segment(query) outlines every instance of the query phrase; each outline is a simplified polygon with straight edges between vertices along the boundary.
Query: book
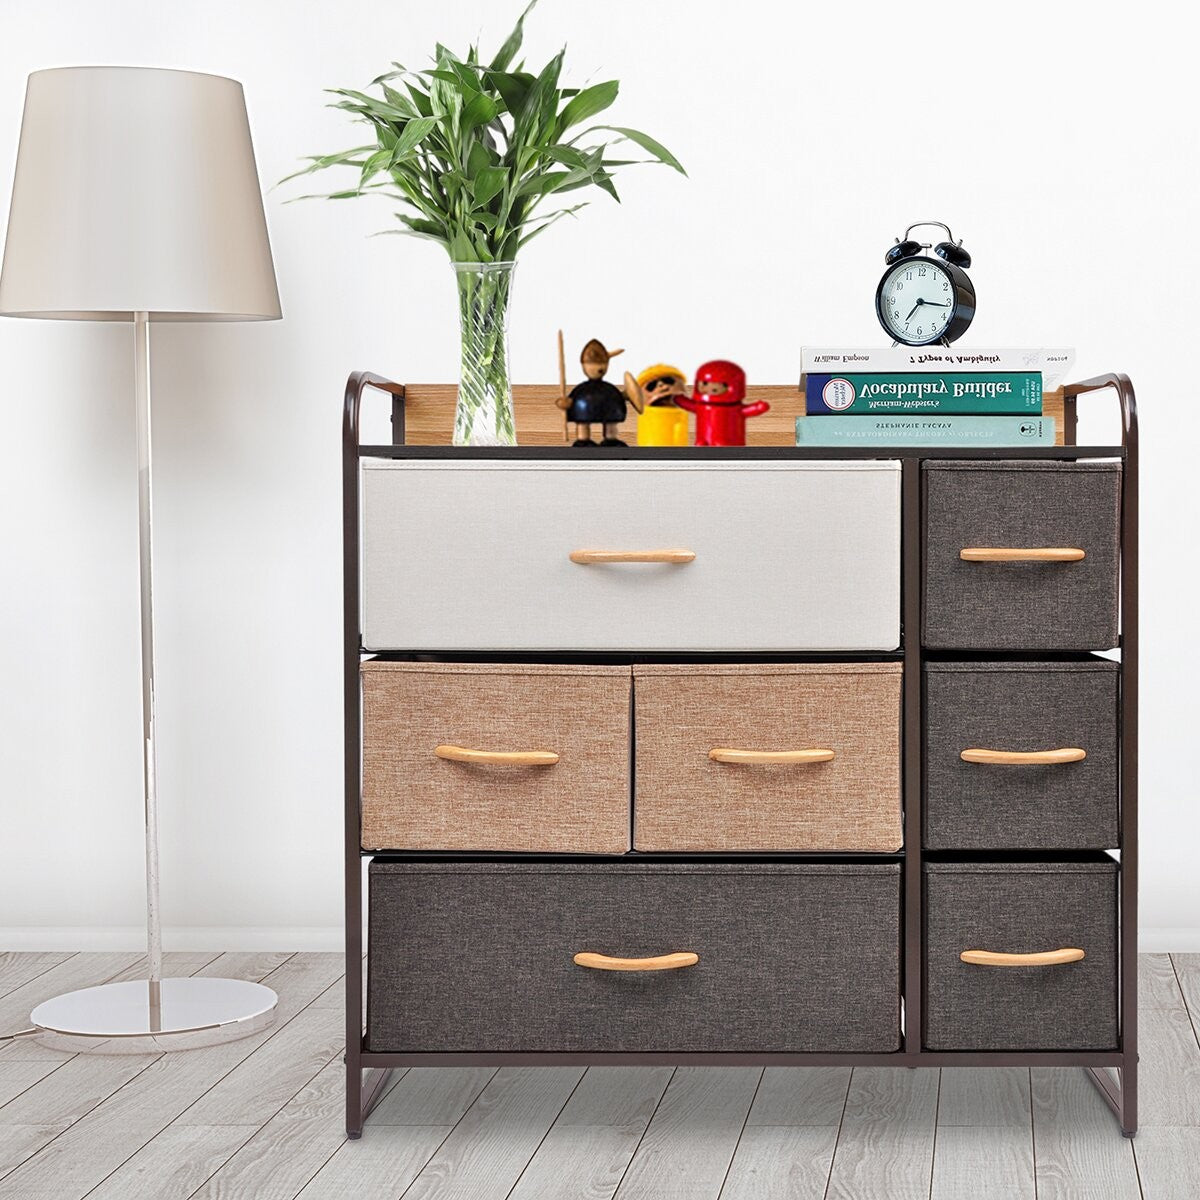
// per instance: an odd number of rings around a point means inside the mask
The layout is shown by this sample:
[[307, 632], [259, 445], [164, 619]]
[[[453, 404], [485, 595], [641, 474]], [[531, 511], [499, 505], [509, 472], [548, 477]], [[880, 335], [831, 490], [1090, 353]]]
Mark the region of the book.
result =
[[904, 373], [916, 371], [935, 372], [1012, 372], [1041, 371], [1044, 391], [1052, 391], [1061, 386], [1074, 361], [1074, 349], [981, 349], [973, 350], [935, 345], [924, 347], [836, 348], [801, 347], [801, 374], [816, 373]]
[[796, 418], [796, 442], [798, 446], [820, 447], [917, 445], [922, 446], [1004, 446], [1053, 445], [1055, 438], [1055, 421], [1053, 417], [954, 415], [852, 415]]
[[1017, 372], [929, 373], [925, 372], [874, 374], [849, 373], [839, 374], [810, 373], [805, 376], [806, 410], [809, 415], [887, 413], [939, 414], [1042, 415], [1042, 377], [1040, 372]]

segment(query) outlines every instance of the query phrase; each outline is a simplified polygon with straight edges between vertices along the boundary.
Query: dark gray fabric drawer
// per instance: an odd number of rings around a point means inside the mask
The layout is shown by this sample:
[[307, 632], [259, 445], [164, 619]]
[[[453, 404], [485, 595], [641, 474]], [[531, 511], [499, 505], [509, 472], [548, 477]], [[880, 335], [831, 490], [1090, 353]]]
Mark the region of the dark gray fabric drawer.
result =
[[[934, 849], [1056, 849], [1111, 848], [1119, 845], [1117, 772], [1118, 664], [1098, 658], [1066, 662], [927, 662], [925, 669], [925, 846]], [[1087, 758], [1074, 762], [1032, 765], [997, 765], [962, 760], [963, 750], [986, 749], [1025, 752], [1067, 748], [1082, 749]]]
[[[923, 464], [925, 509], [924, 644], [932, 648], [1061, 650], [1114, 648], [1118, 640], [1118, 575], [1120, 464], [1103, 462], [1003, 462], [928, 461]], [[1064, 547], [1082, 549], [1087, 557], [1077, 562], [972, 562], [961, 560], [960, 551], [970, 547], [1025, 548]]]
[[[899, 1048], [899, 864], [773, 864], [376, 862], [370, 868], [367, 1038], [373, 1051], [891, 1051]], [[690, 950], [700, 956], [697, 965], [675, 970], [620, 972], [579, 967], [572, 959], [581, 950], [630, 959]]]
[[[1117, 1047], [1117, 865], [1110, 859], [1052, 863], [926, 863], [925, 1046], [933, 1050], [1105, 1050]], [[978, 949], [1023, 954], [1065, 948], [1081, 948], [1087, 957], [1071, 964], [1037, 967], [996, 967], [972, 965], [959, 960], [963, 950]]]

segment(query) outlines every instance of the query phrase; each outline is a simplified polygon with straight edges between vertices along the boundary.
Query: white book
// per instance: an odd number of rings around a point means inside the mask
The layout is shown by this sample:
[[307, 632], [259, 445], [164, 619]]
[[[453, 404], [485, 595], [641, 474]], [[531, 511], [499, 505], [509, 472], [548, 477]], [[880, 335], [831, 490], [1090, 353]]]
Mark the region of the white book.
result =
[[1053, 391], [1060, 387], [1074, 362], [1074, 349], [976, 349], [953, 346], [901, 347], [857, 348], [801, 347], [801, 374], [838, 372], [873, 373], [968, 371], [1004, 372], [1009, 371], [1039, 371], [1043, 374], [1043, 391]]

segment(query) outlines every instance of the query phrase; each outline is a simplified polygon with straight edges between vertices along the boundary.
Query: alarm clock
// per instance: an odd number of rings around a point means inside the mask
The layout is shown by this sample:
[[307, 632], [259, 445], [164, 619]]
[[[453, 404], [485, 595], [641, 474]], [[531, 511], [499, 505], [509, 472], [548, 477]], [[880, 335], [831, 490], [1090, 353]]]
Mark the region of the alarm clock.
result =
[[[885, 254], [886, 269], [878, 285], [875, 302], [877, 316], [885, 332], [898, 344], [921, 346], [937, 343], [948, 345], [966, 332], [974, 316], [976, 299], [973, 283], [965, 272], [971, 265], [971, 256], [953, 236], [948, 226], [940, 222], [923, 221], [912, 224]], [[945, 230], [948, 239], [932, 247], [933, 255], [926, 254], [932, 245], [909, 239], [912, 230], [923, 226], [936, 226]]]

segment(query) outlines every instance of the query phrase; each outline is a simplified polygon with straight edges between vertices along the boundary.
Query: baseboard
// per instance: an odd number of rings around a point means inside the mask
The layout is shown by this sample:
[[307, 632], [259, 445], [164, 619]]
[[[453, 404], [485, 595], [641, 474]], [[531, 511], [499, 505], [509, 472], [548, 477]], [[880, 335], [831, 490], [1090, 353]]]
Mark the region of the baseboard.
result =
[[[188, 927], [166, 927], [163, 935], [164, 949], [168, 951], [338, 951], [344, 947], [344, 933], [341, 927]], [[0, 927], [0, 951], [137, 951], [145, 948], [145, 930], [141, 927]], [[1149, 953], [1200, 953], [1200, 928], [1196, 927], [1142, 928], [1139, 937], [1139, 950]]]
[[1191, 953], [1200, 952], [1200, 928], [1192, 927], [1144, 928], [1139, 931], [1139, 951], [1146, 953]]
[[[165, 951], [341, 951], [344, 945], [343, 927], [166, 927], [163, 932], [163, 943]], [[23, 951], [137, 951], [146, 949], [146, 933], [144, 927], [35, 927], [0, 927], [0, 950]]]

